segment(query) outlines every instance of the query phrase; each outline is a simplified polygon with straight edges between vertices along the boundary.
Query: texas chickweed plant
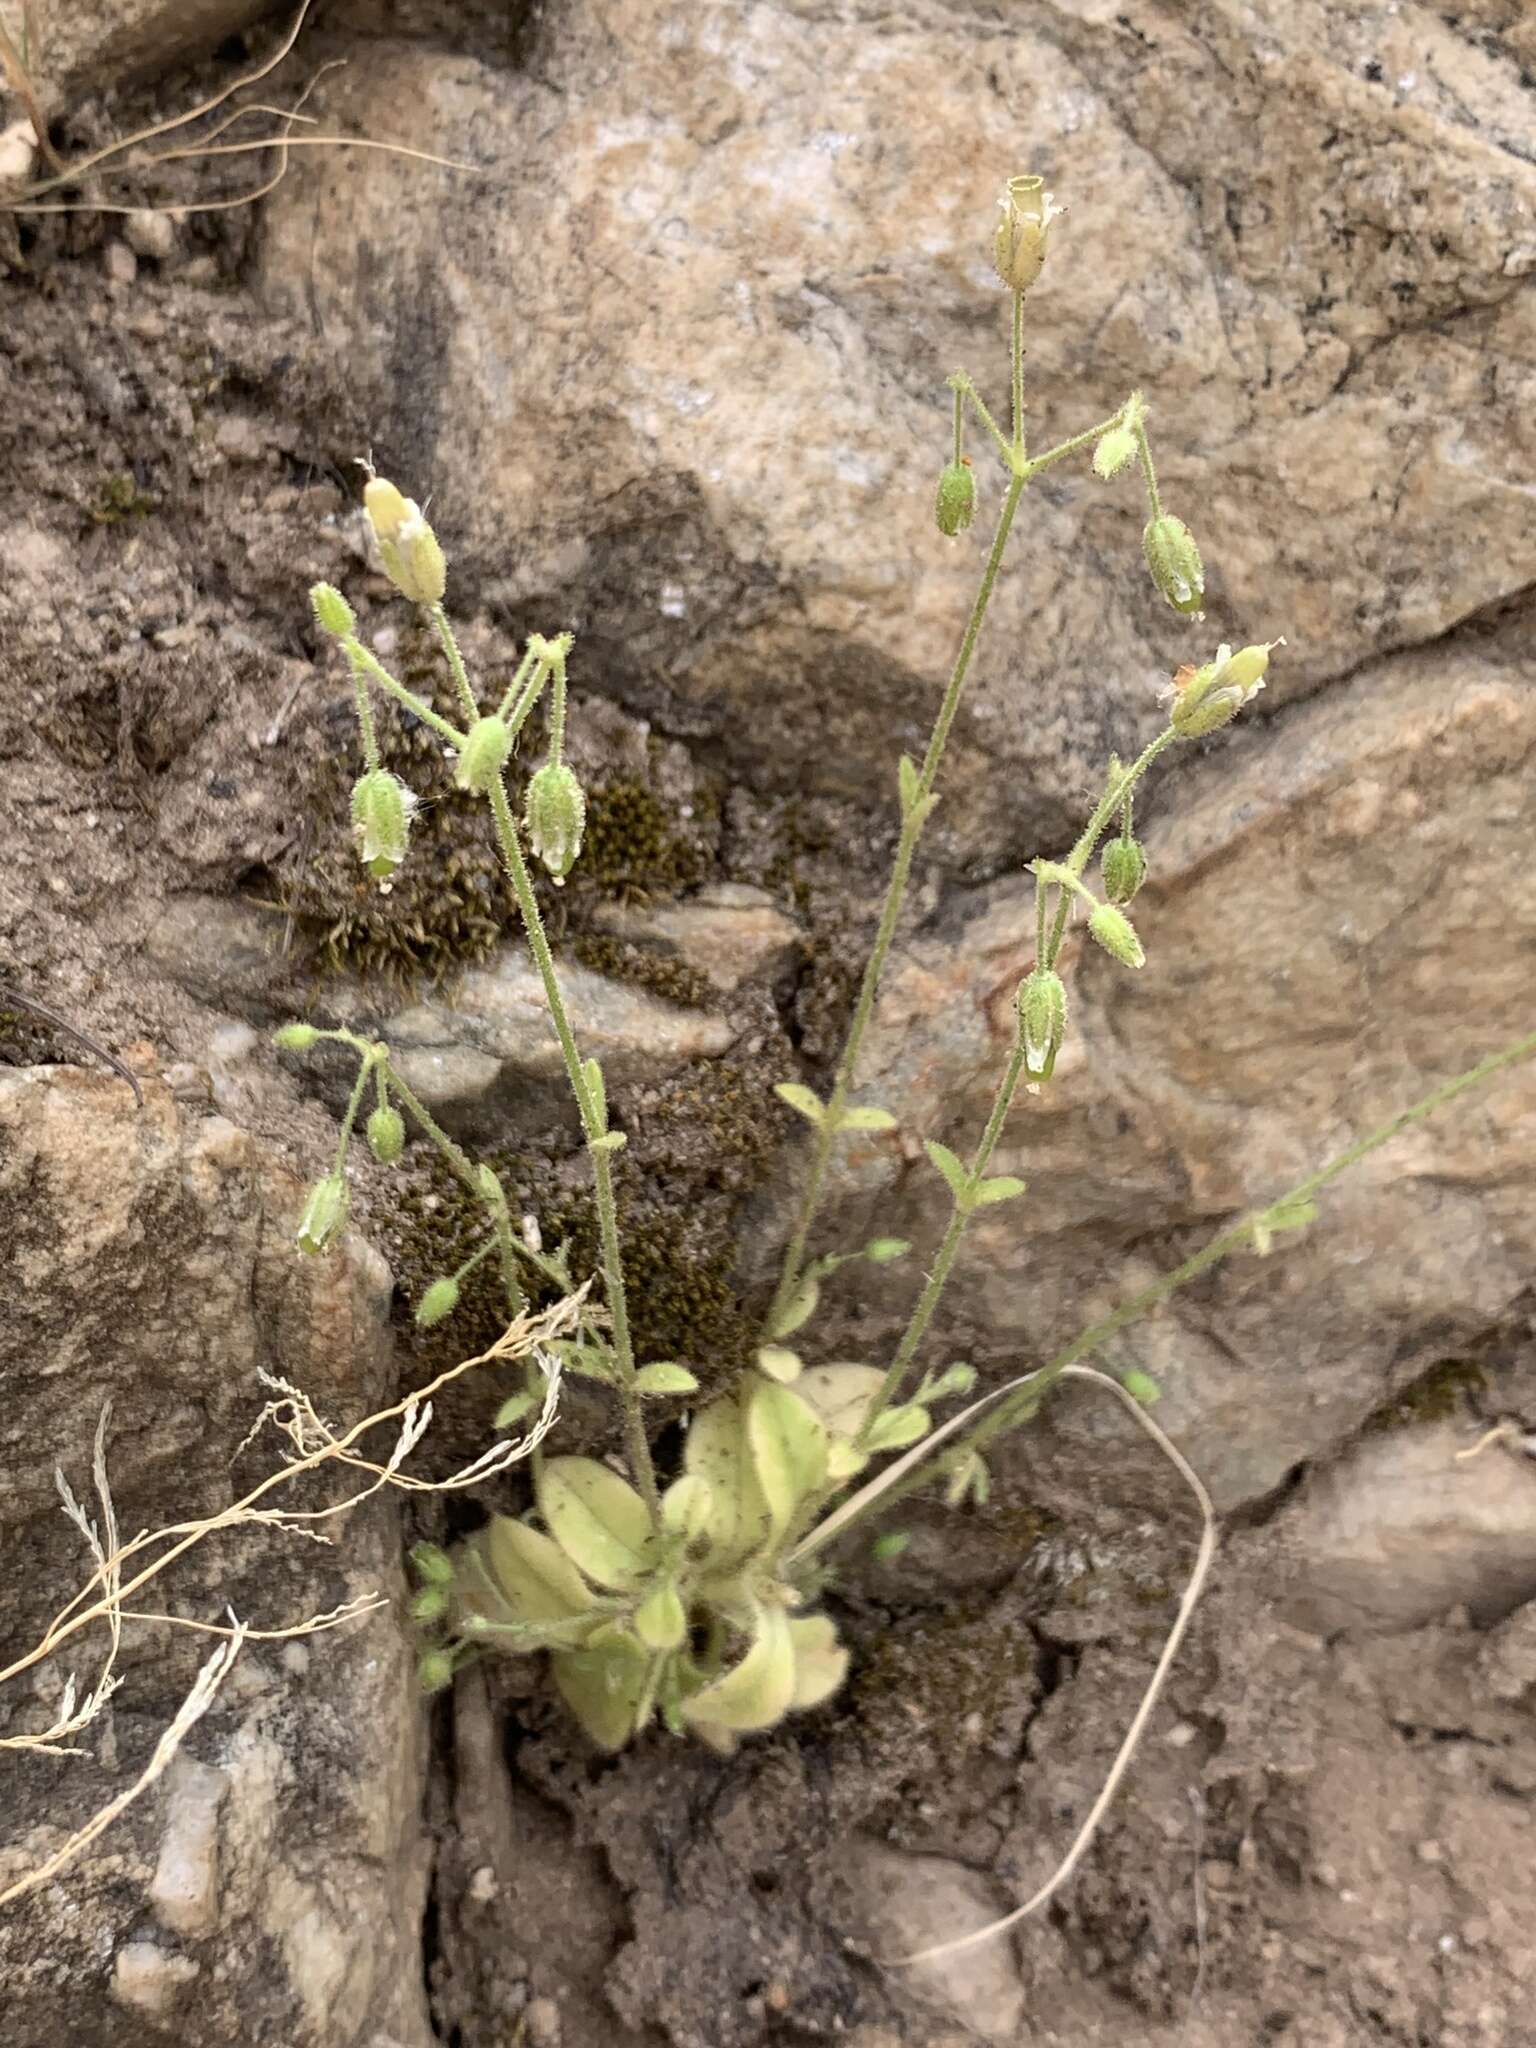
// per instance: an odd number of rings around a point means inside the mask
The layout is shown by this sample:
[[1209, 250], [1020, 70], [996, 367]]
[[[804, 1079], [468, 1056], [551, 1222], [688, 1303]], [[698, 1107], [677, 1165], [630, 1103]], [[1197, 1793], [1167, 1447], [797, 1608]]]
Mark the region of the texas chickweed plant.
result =
[[[650, 1403], [699, 1391], [687, 1365], [635, 1357], [613, 1183], [625, 1134], [611, 1126], [602, 1072], [577, 1042], [534, 890], [531, 861], [561, 883], [581, 854], [584, 793], [564, 757], [570, 636], [533, 637], [497, 702], [484, 701], [469, 675], [444, 607], [447, 564], [428, 519], [392, 483], [371, 474], [363, 499], [385, 572], [436, 632], [453, 696], [450, 718], [402, 685], [365, 644], [348, 601], [329, 584], [311, 591], [315, 620], [345, 659], [354, 688], [363, 767], [351, 800], [358, 856], [384, 890], [409, 852], [414, 797], [382, 763], [371, 710], [376, 692], [392, 698], [450, 748], [464, 797], [485, 806], [547, 1001], [590, 1163], [601, 1247], [597, 1285], [579, 1299], [575, 1332], [525, 1360], [526, 1381], [494, 1418], [500, 1433], [539, 1413], [559, 1372], [581, 1373], [609, 1387], [622, 1415], [623, 1465], [532, 1450], [534, 1507], [524, 1518], [497, 1515], [451, 1553], [419, 1546], [415, 1616], [427, 1632], [421, 1677], [434, 1690], [467, 1658], [486, 1650], [548, 1653], [557, 1689], [594, 1742], [616, 1751], [654, 1721], [722, 1749], [834, 1694], [849, 1664], [833, 1622], [818, 1606], [826, 1544], [852, 1521], [919, 1484], [922, 1461], [942, 1443], [950, 1501], [986, 1497], [986, 1444], [1035, 1413], [1048, 1387], [1066, 1372], [1098, 1380], [1135, 1407], [1157, 1391], [1142, 1375], [1108, 1383], [1080, 1363], [1126, 1323], [1235, 1248], [1259, 1249], [1311, 1220], [1315, 1193], [1355, 1159], [1516, 1052], [1463, 1077], [1222, 1237], [1045, 1365], [936, 1425], [935, 1409], [972, 1391], [970, 1366], [923, 1372], [920, 1355], [974, 1215], [1025, 1193], [1024, 1182], [990, 1169], [1017, 1091], [1049, 1084], [1069, 1025], [1061, 954], [1074, 917], [1128, 974], [1143, 968], [1144, 942], [1130, 915], [1148, 864], [1133, 827], [1137, 790], [1160, 757], [1229, 723], [1262, 687], [1274, 642], [1205, 651], [1174, 678], [1164, 727], [1132, 761], [1112, 760], [1082, 832], [1062, 857], [1032, 862], [1036, 948], [989, 1114], [968, 1159], [931, 1140], [926, 1154], [949, 1192], [949, 1223], [893, 1353], [885, 1362], [805, 1364], [796, 1348], [831, 1274], [853, 1257], [898, 1270], [907, 1245], [881, 1237], [859, 1249], [812, 1253], [840, 1137], [895, 1126], [888, 1109], [853, 1100], [860, 1054], [986, 616], [1025, 489], [1048, 468], [1081, 453], [1104, 482], [1134, 470], [1146, 498], [1143, 554], [1157, 596], [1198, 623], [1205, 575], [1194, 536], [1160, 499], [1142, 396], [1037, 454], [1028, 448], [1024, 394], [1025, 297], [1042, 272], [1057, 211], [1038, 176], [1008, 182], [992, 249], [1011, 319], [1011, 385], [1005, 428], [965, 373], [952, 376], [953, 440], [934, 505], [939, 533], [959, 542], [973, 524], [980, 494], [967, 433], [1002, 471], [1002, 504], [924, 757], [896, 764], [899, 829], [888, 886], [840, 1058], [825, 1099], [787, 1080], [776, 1091], [811, 1126], [803, 1186], [752, 1369], [690, 1416], [678, 1472], [658, 1473], [647, 1427]], [[575, 1289], [565, 1256], [515, 1226], [501, 1180], [457, 1146], [401, 1077], [382, 1042], [292, 1023], [278, 1037], [293, 1052], [330, 1040], [353, 1052], [358, 1066], [332, 1169], [310, 1193], [298, 1239], [305, 1252], [323, 1252], [346, 1221], [346, 1156], [358, 1122], [379, 1161], [400, 1158], [408, 1120], [435, 1146], [484, 1212], [483, 1241], [463, 1268], [428, 1285], [414, 1312], [424, 1326], [451, 1315], [470, 1269], [494, 1261], [510, 1321], [523, 1312], [527, 1284]], [[547, 755], [526, 780], [516, 757], [519, 738], [543, 706]], [[1197, 1492], [1211, 1534], [1210, 1502], [1160, 1431], [1142, 1419]], [[1197, 1586], [1193, 1583], [1158, 1674], [1167, 1666]]]

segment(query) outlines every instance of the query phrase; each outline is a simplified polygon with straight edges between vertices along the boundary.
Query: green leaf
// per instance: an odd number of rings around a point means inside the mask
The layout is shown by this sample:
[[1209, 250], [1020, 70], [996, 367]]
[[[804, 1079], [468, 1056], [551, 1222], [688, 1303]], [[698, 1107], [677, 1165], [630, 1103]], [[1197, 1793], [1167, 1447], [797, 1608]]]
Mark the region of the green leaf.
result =
[[1121, 1382], [1126, 1391], [1142, 1406], [1152, 1406], [1162, 1398], [1162, 1390], [1156, 1379], [1141, 1369], [1131, 1369], [1121, 1374]]
[[796, 1383], [795, 1392], [820, 1418], [834, 1437], [853, 1439], [859, 1435], [871, 1404], [884, 1382], [885, 1375], [875, 1367], [854, 1363], [840, 1363], [807, 1369]]
[[[513, 1518], [496, 1515], [471, 1545], [480, 1548], [512, 1621], [533, 1624], [559, 1622], [591, 1611], [595, 1604], [594, 1595], [563, 1550], [546, 1535]], [[473, 1575], [461, 1574], [461, 1579], [473, 1585]]]
[[671, 1579], [661, 1579], [636, 1609], [634, 1620], [636, 1632], [643, 1643], [652, 1650], [667, 1651], [679, 1648], [687, 1638], [687, 1618], [677, 1587]]
[[918, 797], [920, 781], [919, 769], [909, 756], [901, 755], [898, 766], [898, 785], [901, 809], [904, 814], [908, 812]]
[[867, 1454], [854, 1448], [852, 1440], [841, 1437], [834, 1437], [829, 1445], [828, 1460], [828, 1480], [842, 1481], [852, 1477], [862, 1471], [869, 1462]]
[[911, 1249], [911, 1242], [900, 1238], [876, 1238], [864, 1246], [863, 1257], [876, 1265], [885, 1265], [896, 1261], [905, 1256]]
[[751, 1389], [746, 1408], [746, 1438], [751, 1450], [757, 1478], [769, 1508], [775, 1534], [783, 1535], [801, 1504], [822, 1486], [826, 1477], [828, 1444], [826, 1428], [815, 1412], [789, 1388], [761, 1378]]
[[926, 1409], [914, 1402], [885, 1410], [873, 1423], [865, 1440], [866, 1447], [872, 1453], [909, 1447], [927, 1434], [931, 1419]]
[[604, 1153], [617, 1153], [627, 1145], [627, 1134], [622, 1131], [608, 1131], [603, 1135], [590, 1141], [589, 1150]]
[[1010, 1174], [982, 1180], [976, 1187], [970, 1199], [973, 1207], [980, 1208], [1016, 1198], [1026, 1191], [1026, 1182]]
[[768, 1506], [757, 1480], [754, 1462], [744, 1434], [744, 1419], [738, 1398], [730, 1394], [710, 1404], [693, 1418], [683, 1453], [686, 1471], [706, 1481], [710, 1491], [710, 1513], [707, 1533], [712, 1554], [720, 1565], [743, 1558], [768, 1539], [772, 1529]]
[[651, 1523], [644, 1501], [631, 1485], [608, 1467], [591, 1458], [567, 1456], [547, 1461], [536, 1483], [539, 1508], [553, 1537], [567, 1556], [596, 1584], [623, 1591], [632, 1587], [645, 1575]]
[[682, 1712], [690, 1722], [711, 1724], [737, 1733], [774, 1726], [790, 1708], [795, 1694], [796, 1657], [789, 1619], [781, 1608], [760, 1609], [752, 1643], [742, 1660], [682, 1704]]
[[843, 1109], [838, 1121], [838, 1129], [878, 1132], [888, 1131], [897, 1128], [897, 1120], [891, 1112], [880, 1107], [870, 1106]]
[[601, 1068], [596, 1058], [589, 1058], [583, 1063], [582, 1072], [592, 1103], [598, 1126], [604, 1132], [607, 1128], [607, 1112], [605, 1084]]
[[850, 1655], [839, 1642], [833, 1623], [823, 1614], [789, 1620], [789, 1631], [795, 1662], [791, 1710], [804, 1711], [821, 1704], [840, 1688], [847, 1673]]
[[617, 1635], [607, 1639], [600, 1647], [551, 1654], [551, 1668], [558, 1690], [586, 1733], [600, 1748], [612, 1752], [622, 1748], [636, 1730], [636, 1720], [645, 1695], [651, 1667], [651, 1654], [629, 1636]]
[[686, 1545], [698, 1541], [708, 1533], [713, 1507], [713, 1494], [708, 1482], [695, 1473], [685, 1473], [670, 1485], [661, 1498], [662, 1525], [673, 1536], [682, 1536]]
[[909, 817], [914, 826], [919, 830], [924, 826], [941, 799], [939, 794], [935, 792], [920, 800], [910, 811]]
[[967, 1169], [954, 1152], [938, 1141], [925, 1141], [925, 1151], [930, 1161], [945, 1179], [957, 1203], [965, 1200], [969, 1186], [970, 1177]]
[[786, 1337], [803, 1326], [813, 1314], [819, 1301], [820, 1287], [815, 1277], [808, 1274], [770, 1325], [768, 1334], [775, 1339]]
[[674, 1362], [667, 1361], [649, 1364], [640, 1368], [635, 1374], [634, 1385], [637, 1392], [645, 1396], [686, 1394], [697, 1391], [699, 1383], [695, 1375], [686, 1368]]
[[879, 1536], [871, 1546], [871, 1558], [878, 1563], [892, 1562], [903, 1554], [909, 1547], [912, 1539], [910, 1531], [890, 1531]]
[[541, 1404], [531, 1391], [524, 1390], [508, 1397], [497, 1410], [493, 1420], [493, 1428], [498, 1431], [506, 1430]]
[[774, 1093], [789, 1106], [818, 1126], [824, 1119], [824, 1107], [820, 1100], [809, 1087], [793, 1082], [775, 1084]]
[[608, 1384], [614, 1384], [615, 1372], [613, 1353], [606, 1344], [585, 1342], [580, 1340], [560, 1340], [548, 1347], [559, 1360], [564, 1370], [579, 1376], [596, 1379]]
[[798, 1353], [792, 1350], [777, 1346], [766, 1346], [759, 1349], [756, 1358], [757, 1365], [769, 1378], [788, 1385], [798, 1378], [803, 1369], [803, 1363]]

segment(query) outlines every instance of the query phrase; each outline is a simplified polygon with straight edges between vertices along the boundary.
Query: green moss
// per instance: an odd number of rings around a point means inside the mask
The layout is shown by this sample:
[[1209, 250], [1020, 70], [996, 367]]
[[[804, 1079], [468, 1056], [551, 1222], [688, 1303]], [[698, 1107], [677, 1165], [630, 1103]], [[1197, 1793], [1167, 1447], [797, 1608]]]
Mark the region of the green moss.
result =
[[95, 500], [88, 508], [88, 515], [95, 523], [105, 525], [115, 524], [127, 519], [145, 517], [155, 509], [155, 499], [140, 491], [132, 472], [111, 472], [103, 478]]
[[619, 981], [636, 985], [670, 1002], [686, 1008], [707, 1008], [713, 996], [708, 978], [687, 962], [605, 934], [585, 932], [576, 934], [569, 944], [569, 952], [585, 967]]
[[[299, 809], [308, 824], [285, 870], [282, 909], [292, 916], [323, 970], [349, 971], [404, 985], [441, 978], [457, 967], [486, 959], [518, 917], [483, 802], [455, 789], [441, 740], [397, 704], [374, 697], [382, 760], [419, 798], [407, 859], [386, 892], [365, 873], [356, 857], [350, 822], [350, 791], [363, 763], [349, 700], [339, 703]], [[406, 686], [449, 716], [453, 708], [440, 657], [424, 631], [410, 631], [396, 670]]]
[[[701, 884], [710, 863], [696, 837], [687, 833], [661, 798], [639, 781], [617, 780], [598, 784], [589, 790], [586, 832], [578, 875], [602, 894], [624, 897], [676, 894]], [[695, 823], [707, 824], [710, 819], [696, 817]]]
[[1488, 1383], [1485, 1369], [1473, 1359], [1451, 1359], [1438, 1362], [1370, 1413], [1362, 1427], [1362, 1434], [1379, 1434], [1417, 1424], [1454, 1418], [1462, 1414], [1467, 1397], [1486, 1388]]

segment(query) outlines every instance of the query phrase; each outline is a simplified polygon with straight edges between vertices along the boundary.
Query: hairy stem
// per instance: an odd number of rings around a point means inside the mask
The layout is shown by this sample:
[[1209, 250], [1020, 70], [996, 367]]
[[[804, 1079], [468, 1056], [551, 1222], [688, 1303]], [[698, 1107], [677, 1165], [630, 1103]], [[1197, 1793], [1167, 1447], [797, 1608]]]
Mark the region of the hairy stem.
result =
[[457, 750], [463, 747], [466, 736], [393, 677], [369, 650], [354, 636], [348, 636], [341, 641], [350, 661], [413, 714], [444, 738]]
[[610, 1154], [598, 1144], [605, 1134], [584, 1071], [503, 781], [499, 776], [492, 784], [489, 796], [500, 852], [524, 922], [529, 948], [539, 973], [588, 1146], [599, 1223], [606, 1306], [609, 1311], [627, 1443], [633, 1474], [654, 1520], [659, 1523], [659, 1493], [638, 1394], [633, 1387], [636, 1369], [629, 1323]]
[[[1074, 876], [1080, 876], [1091, 859], [1101, 834], [1122, 805], [1128, 803], [1135, 786], [1151, 765], [1180, 735], [1170, 726], [1155, 738], [1122, 776], [1110, 784], [1064, 864]], [[1070, 909], [1071, 893], [1064, 887], [1059, 893], [1054, 923], [1045, 959], [1037, 964], [1053, 968], [1063, 942]]]
[[[931, 1271], [884, 1380], [869, 1409], [859, 1440], [862, 1445], [877, 1417], [898, 1398], [951, 1273], [973, 1211], [969, 1203], [957, 1198]], [[982, 1180], [998, 1143], [1024, 1071], [1025, 1055], [1022, 1033], [1018, 1034], [995, 1093], [991, 1114], [970, 1163], [969, 1179], [972, 1190]]]
[[915, 799], [906, 813], [873, 946], [866, 963], [853, 1017], [838, 1065], [826, 1114], [816, 1130], [811, 1163], [793, 1234], [786, 1249], [769, 1325], [781, 1314], [799, 1285], [810, 1233], [820, 1209], [840, 1116], [845, 1108], [885, 964], [903, 905], [913, 857], [922, 830], [925, 799], [932, 793], [1000, 569], [1026, 479], [1017, 469], [1011, 478], [973, 606], [920, 771]]
[[471, 724], [476, 722], [481, 714], [473, 688], [469, 680], [460, 649], [443, 605], [439, 602], [430, 607], [430, 615], [447, 660], [456, 693], [462, 708]]

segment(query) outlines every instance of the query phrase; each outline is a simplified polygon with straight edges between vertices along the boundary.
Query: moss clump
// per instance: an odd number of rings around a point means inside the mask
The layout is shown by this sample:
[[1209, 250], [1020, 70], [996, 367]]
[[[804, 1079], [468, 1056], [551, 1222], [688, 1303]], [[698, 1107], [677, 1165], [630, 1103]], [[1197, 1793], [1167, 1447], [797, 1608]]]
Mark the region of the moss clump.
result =
[[598, 784], [589, 791], [585, 840], [578, 875], [604, 896], [645, 897], [680, 893], [700, 885], [708, 870], [708, 858], [696, 839], [687, 835], [661, 798], [639, 781], [617, 780]]
[[605, 934], [580, 932], [571, 940], [569, 950], [582, 965], [607, 977], [642, 987], [649, 992], [685, 1008], [708, 1008], [713, 992], [707, 977], [687, 962]]
[[[350, 791], [362, 765], [350, 698], [328, 707], [315, 772], [299, 806], [310, 827], [295, 847], [283, 877], [283, 905], [328, 972], [350, 971], [400, 984], [440, 979], [456, 967], [486, 959], [517, 916], [483, 803], [455, 789], [441, 739], [392, 700], [374, 698], [382, 761], [419, 797], [407, 859], [385, 892], [365, 873], [356, 857], [350, 821]], [[424, 631], [414, 627], [405, 637], [397, 672], [407, 687], [450, 717], [454, 710], [440, 656]]]
[[110, 525], [127, 519], [147, 517], [155, 508], [155, 500], [141, 489], [131, 471], [111, 472], [103, 478], [95, 499], [87, 509], [88, 515], [97, 525]]
[[1462, 1414], [1468, 1397], [1487, 1388], [1487, 1375], [1482, 1365], [1470, 1359], [1450, 1359], [1437, 1362], [1373, 1411], [1362, 1426], [1362, 1434], [1379, 1434], [1424, 1423], [1451, 1419]]

